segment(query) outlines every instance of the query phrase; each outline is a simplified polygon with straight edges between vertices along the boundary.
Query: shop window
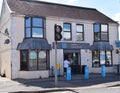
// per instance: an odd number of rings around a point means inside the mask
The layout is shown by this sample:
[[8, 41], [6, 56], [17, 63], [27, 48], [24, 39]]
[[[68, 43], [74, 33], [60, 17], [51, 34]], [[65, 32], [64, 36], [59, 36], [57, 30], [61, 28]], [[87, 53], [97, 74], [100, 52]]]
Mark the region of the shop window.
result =
[[64, 23], [63, 26], [63, 36], [64, 40], [72, 40], [71, 28], [71, 24], [69, 23]]
[[20, 69], [23, 70], [33, 71], [36, 70], [44, 70], [48, 69], [49, 65], [48, 67], [49, 64], [48, 59], [49, 52], [47, 51], [40, 50], [42, 51], [38, 50], [34, 50], [30, 51], [26, 50], [22, 50], [24, 51], [21, 51], [21, 56]]
[[40, 51], [38, 55], [38, 65], [39, 63], [38, 67], [40, 67], [38, 69], [40, 70], [46, 68], [46, 64], [47, 60], [46, 58], [47, 58], [46, 52], [44, 51]]
[[105, 63], [105, 51], [100, 51], [100, 65], [104, 65]]
[[27, 60], [28, 56], [27, 58], [28, 54], [27, 56], [28, 52], [29, 51], [21, 51], [21, 55], [20, 53], [21, 57], [21, 61], [20, 68], [22, 70], [27, 70], [27, 62], [28, 58]]
[[112, 65], [112, 58], [111, 51], [106, 51], [106, 63], [104, 63], [108, 66]]
[[37, 51], [30, 51], [29, 54], [29, 70], [37, 70]]
[[92, 54], [92, 60], [93, 64], [92, 62], [93, 67], [99, 67], [100, 65], [100, 61], [99, 57], [100, 59], [99, 55], [99, 51], [93, 51]]
[[108, 66], [112, 66], [113, 62], [112, 64], [112, 51], [93, 51], [92, 54], [92, 66], [94, 67], [98, 67], [102, 65]]
[[94, 26], [94, 41], [109, 41], [109, 36], [108, 29], [108, 25], [106, 24], [95, 23]]
[[40, 38], [44, 38], [44, 28], [45, 30], [44, 25], [44, 19], [40, 17], [26, 17], [25, 20], [25, 37], [28, 38], [33, 37]]
[[84, 39], [84, 26], [81, 24], [77, 24], [76, 27], [76, 35], [77, 41], [83, 41]]

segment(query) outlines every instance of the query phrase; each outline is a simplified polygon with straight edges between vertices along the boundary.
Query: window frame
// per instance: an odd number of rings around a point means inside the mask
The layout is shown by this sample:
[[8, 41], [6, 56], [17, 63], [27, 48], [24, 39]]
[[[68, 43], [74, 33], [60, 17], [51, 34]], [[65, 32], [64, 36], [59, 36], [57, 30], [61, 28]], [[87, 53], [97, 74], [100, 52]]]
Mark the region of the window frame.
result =
[[[94, 32], [93, 30], [94, 34], [94, 42], [104, 41], [102, 42], [106, 41], [109, 42], [109, 25], [106, 23], [95, 23], [93, 24], [93, 28]], [[102, 25], [106, 25], [107, 27], [107, 31], [102, 31]], [[99, 24], [97, 25], [99, 25], [99, 31], [97, 32], [95, 32], [95, 25]], [[107, 36], [107, 40], [103, 40], [102, 35], [102, 34], [106, 34]], [[96, 38], [97, 33], [99, 35], [100, 39], [98, 41]], [[96, 35], [95, 36], [95, 34], [96, 34]]]
[[[84, 41], [84, 24], [76, 24], [76, 40], [79, 41]], [[81, 33], [82, 35], [82, 40], [78, 40], [77, 37], [77, 33]], [[77, 25], [82, 26], [82, 32], [77, 31], [77, 26], [79, 26]]]
[[[72, 40], [72, 24], [70, 23], [63, 23], [63, 38], [65, 41], [69, 41]], [[70, 25], [70, 31], [66, 31], [64, 29], [64, 25], [66, 24]], [[70, 34], [70, 39], [65, 39], [64, 37], [64, 33], [68, 33], [69, 32]]]
[[[45, 36], [45, 18], [43, 17], [38, 17], [34, 16], [36, 17], [26, 16], [24, 20], [24, 24], [25, 22], [24, 27], [25, 31], [24, 34], [25, 32], [24, 37], [27, 38], [45, 38], [46, 34]], [[42, 32], [42, 34], [43, 32], [42, 37], [34, 37], [33, 34], [33, 30], [32, 29], [35, 28], [39, 28], [43, 30]], [[42, 26], [33, 26], [33, 19], [36, 18], [42, 19]], [[26, 18], [30, 18], [30, 27], [27, 27], [26, 24]], [[26, 28], [29, 28], [30, 30], [30, 36], [27, 37], [27, 32]]]
[[[43, 70], [47, 70], [50, 69], [49, 64], [50, 66], [49, 59], [49, 50], [21, 50], [20, 53], [20, 71], [36, 71], [40, 70], [39, 71]], [[29, 58], [30, 60], [29, 55], [31, 51], [35, 51], [37, 54], [37, 69], [35, 70], [30, 70], [29, 65], [30, 65], [30, 61]], [[41, 51], [45, 51], [46, 55], [46, 68], [44, 69], [39, 69], [39, 53]], [[22, 69], [21, 65], [22, 66], [21, 64], [22, 60], [22, 52], [25, 51], [26, 51], [27, 55], [26, 53], [27, 57], [26, 60], [27, 58], [26, 64], [27, 62], [27, 66], [26, 69]]]

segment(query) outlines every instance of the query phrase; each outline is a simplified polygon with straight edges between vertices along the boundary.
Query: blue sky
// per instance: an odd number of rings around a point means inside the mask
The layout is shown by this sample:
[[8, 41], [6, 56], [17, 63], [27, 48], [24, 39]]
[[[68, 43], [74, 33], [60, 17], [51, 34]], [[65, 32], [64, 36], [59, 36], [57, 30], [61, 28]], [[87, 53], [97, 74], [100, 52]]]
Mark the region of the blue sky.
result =
[[[109, 17], [115, 20], [116, 21], [120, 21], [120, 0], [40, 0], [42, 1], [46, 1], [50, 2], [59, 3], [65, 4], [78, 6], [85, 7], [95, 8], [99, 11], [103, 13]], [[0, 11], [1, 9], [2, 1], [4, 0], [0, 0]]]

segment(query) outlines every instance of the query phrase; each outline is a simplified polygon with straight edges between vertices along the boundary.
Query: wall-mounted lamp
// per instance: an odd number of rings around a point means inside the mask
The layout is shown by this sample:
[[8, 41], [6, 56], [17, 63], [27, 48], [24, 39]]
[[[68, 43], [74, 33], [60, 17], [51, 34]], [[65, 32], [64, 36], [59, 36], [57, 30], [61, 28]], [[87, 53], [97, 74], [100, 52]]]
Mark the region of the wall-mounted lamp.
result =
[[5, 39], [4, 44], [9, 44], [10, 42], [10, 40], [9, 39]]

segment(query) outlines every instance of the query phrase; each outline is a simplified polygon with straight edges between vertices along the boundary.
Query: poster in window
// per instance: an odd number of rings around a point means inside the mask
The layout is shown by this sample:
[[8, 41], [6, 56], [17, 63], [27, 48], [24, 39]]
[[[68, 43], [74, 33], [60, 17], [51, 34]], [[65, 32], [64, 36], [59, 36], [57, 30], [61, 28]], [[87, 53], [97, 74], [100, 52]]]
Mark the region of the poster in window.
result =
[[100, 53], [100, 62], [101, 64], [105, 64], [105, 53], [106, 52], [102, 51]]

